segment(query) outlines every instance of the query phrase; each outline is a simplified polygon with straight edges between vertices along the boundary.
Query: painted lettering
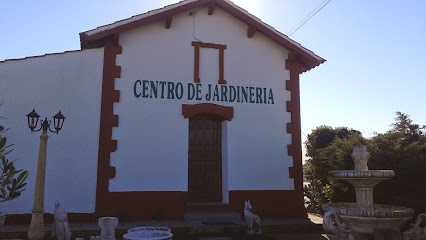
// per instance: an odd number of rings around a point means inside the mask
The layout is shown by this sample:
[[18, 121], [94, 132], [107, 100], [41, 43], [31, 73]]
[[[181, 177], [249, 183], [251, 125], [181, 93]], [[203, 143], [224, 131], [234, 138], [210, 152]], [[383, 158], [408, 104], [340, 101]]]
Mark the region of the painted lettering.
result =
[[162, 81], [160, 82], [161, 90], [161, 97], [163, 100], [164, 96], [164, 92], [165, 86], [167, 83]]
[[196, 100], [202, 100], [201, 91], [201, 84], [196, 84]]
[[152, 98], [182, 99], [185, 95], [187, 100], [196, 100], [198, 101], [203, 100], [203, 94], [205, 94], [205, 101], [228, 102], [233, 103], [233, 102], [265, 104], [273, 104], [275, 103], [272, 89], [263, 87], [240, 86], [207, 84], [207, 86], [204, 90], [201, 83], [195, 84], [190, 82], [186, 84], [181, 82], [151, 81], [153, 80], [136, 80], [133, 85], [133, 93], [136, 98]]
[[262, 89], [257, 87], [256, 88], [256, 103], [262, 103]]
[[274, 104], [274, 101], [272, 89], [269, 89], [269, 93], [268, 104]]
[[244, 99], [246, 103], [247, 101], [248, 103], [248, 93], [247, 95], [248, 90], [247, 87], [241, 87], [242, 97], [241, 101], [242, 103]]
[[237, 102], [240, 102], [240, 86], [237, 86]]
[[137, 98], [139, 98], [141, 95], [140, 91], [138, 94], [137, 91], [137, 85], [138, 83], [140, 87], [141, 83], [141, 82], [140, 80], [136, 80], [134, 84], [134, 89], [133, 87], [134, 92], [134, 96]]
[[174, 99], [174, 90], [175, 86], [174, 82], [167, 82], [167, 91], [168, 89], [167, 99]]
[[263, 93], [264, 101], [263, 101], [265, 105], [267, 103], [266, 96], [266, 88], [263, 88]]
[[254, 96], [254, 87], [249, 87], [250, 97], [250, 103], [255, 103]]
[[211, 100], [211, 84], [208, 84], [208, 91], [206, 95], [206, 100], [209, 101]]
[[187, 100], [192, 100], [194, 98], [195, 94], [195, 88], [193, 84], [192, 83], [188, 83], [187, 86], [189, 87], [187, 88], [188, 90]]
[[176, 84], [175, 93], [177, 99], [182, 99], [183, 95], [183, 84], [179, 82]]
[[154, 95], [155, 98], [157, 98], [158, 81], [155, 82], [155, 85], [153, 81], [150, 81], [150, 97], [151, 99]]
[[229, 97], [229, 102], [234, 102], [236, 98], [236, 90], [234, 86], [229, 86], [229, 94], [230, 92]]
[[142, 80], [142, 98], [147, 98], [148, 96], [148, 87], [149, 81], [147, 80]]
[[221, 101], [227, 101], [227, 86], [221, 85]]
[[219, 102], [219, 94], [218, 87], [216, 84], [214, 91], [212, 101], [215, 101], [215, 97], [217, 102], [218, 100]]

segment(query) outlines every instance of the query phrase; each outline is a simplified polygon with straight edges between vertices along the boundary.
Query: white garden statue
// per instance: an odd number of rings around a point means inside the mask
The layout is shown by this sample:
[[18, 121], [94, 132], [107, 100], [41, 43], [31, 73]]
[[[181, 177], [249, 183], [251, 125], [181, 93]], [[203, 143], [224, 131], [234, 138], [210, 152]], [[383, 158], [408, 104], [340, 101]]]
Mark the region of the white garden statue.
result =
[[341, 222], [338, 216], [335, 212], [336, 211], [329, 211], [324, 214], [323, 219], [323, 227], [325, 232], [330, 239], [331, 240], [354, 240], [357, 238], [355, 238], [353, 233], [347, 229], [346, 224]]
[[406, 240], [421, 240], [426, 239], [426, 225], [423, 225], [423, 227], [421, 227], [422, 222], [426, 222], [426, 214], [424, 213], [420, 214], [419, 214], [414, 224], [411, 224], [411, 228], [404, 232], [403, 235], [403, 239]]
[[54, 222], [52, 226], [52, 237], [56, 237], [57, 240], [70, 240], [71, 236], [71, 232], [69, 226], [67, 214], [64, 210], [60, 205], [60, 204], [57, 200], [55, 204], [54, 218]]
[[[250, 234], [262, 234], [261, 227], [261, 221], [260, 217], [252, 213], [252, 207], [250, 201], [245, 201], [245, 204], [244, 215], [247, 222], [249, 231], [247, 232]], [[256, 228], [258, 228], [258, 231], [253, 231], [253, 228], [256, 224]]]

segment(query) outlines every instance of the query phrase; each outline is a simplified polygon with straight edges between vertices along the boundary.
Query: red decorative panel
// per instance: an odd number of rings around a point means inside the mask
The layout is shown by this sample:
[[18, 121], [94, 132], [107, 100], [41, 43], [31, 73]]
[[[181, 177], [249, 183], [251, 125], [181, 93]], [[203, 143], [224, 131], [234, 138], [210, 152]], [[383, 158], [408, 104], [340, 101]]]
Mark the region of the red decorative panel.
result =
[[199, 54], [200, 48], [209, 48], [218, 49], [219, 51], [219, 77], [218, 84], [226, 84], [226, 80], [224, 80], [224, 51], [227, 47], [226, 45], [198, 42], [192, 42], [192, 46], [194, 46], [194, 82], [196, 83], [200, 83], [199, 72], [199, 60]]
[[203, 103], [199, 104], [191, 105], [183, 104], [182, 107], [182, 115], [186, 118], [190, 118], [197, 115], [202, 114], [207, 114], [214, 115], [222, 120], [224, 120], [231, 121], [233, 117], [233, 107], [229, 107], [208, 103]]

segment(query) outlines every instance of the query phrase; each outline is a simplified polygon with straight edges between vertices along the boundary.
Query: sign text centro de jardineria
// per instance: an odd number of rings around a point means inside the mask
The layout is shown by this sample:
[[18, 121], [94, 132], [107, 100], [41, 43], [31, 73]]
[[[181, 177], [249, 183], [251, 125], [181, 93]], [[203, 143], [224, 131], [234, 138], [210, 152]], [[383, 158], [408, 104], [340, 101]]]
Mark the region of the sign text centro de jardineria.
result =
[[272, 88], [251, 87], [226, 85], [216, 85], [208, 84], [204, 89], [202, 84], [174, 82], [143, 80], [136, 80], [133, 86], [133, 90], [135, 98], [150, 98], [173, 99], [202, 100], [210, 101], [233, 102], [241, 102], [261, 104], [274, 104], [274, 98]]

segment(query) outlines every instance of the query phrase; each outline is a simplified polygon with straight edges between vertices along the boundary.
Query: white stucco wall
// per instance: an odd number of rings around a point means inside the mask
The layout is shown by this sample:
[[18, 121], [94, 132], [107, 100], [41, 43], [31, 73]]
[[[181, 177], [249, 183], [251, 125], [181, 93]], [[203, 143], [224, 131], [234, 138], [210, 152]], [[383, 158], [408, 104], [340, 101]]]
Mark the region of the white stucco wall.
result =
[[26, 115], [34, 108], [38, 114], [49, 119], [60, 110], [66, 118], [63, 129], [57, 134], [49, 133], [47, 152], [45, 196], [45, 212], [53, 213], [55, 200], [60, 201], [67, 212], [94, 212], [95, 206], [95, 200], [100, 109], [103, 59], [103, 49], [94, 49], [19, 60], [8, 61], [0, 63], [0, 100], [3, 104], [0, 108], [0, 116], [7, 118], [0, 120], [1, 124], [11, 129], [5, 134], [9, 142], [15, 144], [13, 152], [7, 157], [11, 160], [16, 160], [16, 167], [29, 170], [28, 184], [21, 197], [9, 202], [0, 204], [0, 212], [17, 214], [24, 213], [31, 213], [32, 207], [39, 146], [39, 137], [41, 132], [31, 133], [27, 125]]
[[[247, 25], [241, 22], [219, 8], [215, 9], [214, 14], [209, 16], [205, 7], [193, 16], [189, 16], [188, 12], [173, 16], [173, 21], [170, 29], [165, 29], [163, 21], [146, 25], [120, 34], [120, 44], [123, 48], [122, 54], [118, 55], [116, 64], [122, 68], [121, 78], [115, 81], [115, 88], [121, 91], [120, 102], [114, 104], [114, 113], [119, 115], [119, 127], [113, 129], [113, 138], [118, 140], [118, 150], [111, 154], [111, 165], [116, 168], [116, 177], [110, 181], [109, 189], [116, 192], [129, 191], [188, 191], [188, 120], [182, 116], [182, 104], [194, 104], [206, 102], [234, 107], [234, 117], [223, 129], [226, 133], [227, 140], [222, 141], [228, 145], [223, 148], [224, 166], [229, 190], [294, 190], [293, 180], [288, 177], [288, 169], [293, 163], [287, 152], [287, 144], [291, 144], [291, 135], [286, 133], [286, 123], [290, 122], [290, 113], [286, 112], [286, 101], [290, 100], [290, 92], [285, 90], [285, 81], [290, 79], [289, 73], [285, 68], [285, 60], [289, 54], [287, 50], [258, 32], [251, 38], [247, 37]], [[205, 43], [226, 44], [224, 77], [228, 85], [269, 88], [273, 90], [275, 104], [263, 104], [219, 102], [206, 101], [204, 97], [208, 84], [216, 85], [218, 80], [218, 50], [200, 48], [200, 77], [203, 88], [203, 101], [187, 100], [185, 94], [182, 99], [136, 98], [133, 92], [133, 87], [136, 80], [144, 80], [182, 82], [185, 88], [187, 83], [193, 83], [194, 65], [194, 48], [191, 43], [196, 37]]]

